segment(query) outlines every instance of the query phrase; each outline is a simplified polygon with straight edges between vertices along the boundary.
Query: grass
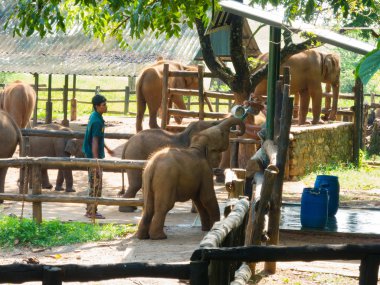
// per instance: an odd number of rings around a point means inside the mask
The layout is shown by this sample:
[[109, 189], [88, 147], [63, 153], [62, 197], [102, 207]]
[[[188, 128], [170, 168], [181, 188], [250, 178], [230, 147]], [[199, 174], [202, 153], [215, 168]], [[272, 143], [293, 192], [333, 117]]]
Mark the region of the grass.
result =
[[342, 164], [334, 164], [319, 166], [313, 171], [302, 177], [301, 180], [308, 186], [312, 187], [317, 175], [329, 175], [338, 176], [339, 181], [341, 189], [360, 190], [380, 189], [380, 179], [373, 179], [376, 177], [380, 177], [380, 167], [371, 167], [365, 164], [361, 167], [357, 168], [350, 164]]
[[16, 246], [24, 246], [47, 247], [94, 241], [107, 240], [111, 240], [126, 236], [128, 234], [136, 232], [136, 226], [132, 224], [123, 225], [109, 224], [102, 225], [98, 224], [91, 224], [79, 222], [70, 222], [64, 223], [58, 220], [44, 221], [39, 225], [33, 220], [25, 218], [21, 219], [14, 217], [4, 216], [0, 218], [0, 247], [5, 248], [12, 248]]

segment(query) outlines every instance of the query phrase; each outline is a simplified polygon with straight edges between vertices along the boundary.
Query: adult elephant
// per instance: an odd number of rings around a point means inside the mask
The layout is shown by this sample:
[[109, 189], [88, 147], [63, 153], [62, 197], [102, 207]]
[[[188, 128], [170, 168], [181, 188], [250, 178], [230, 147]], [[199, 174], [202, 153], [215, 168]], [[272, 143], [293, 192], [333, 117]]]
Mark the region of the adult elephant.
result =
[[191, 145], [187, 148], [183, 148], [167, 147], [156, 152], [149, 160], [143, 173], [143, 183], [144, 205], [142, 217], [138, 227], [137, 236], [140, 239], [165, 239], [166, 235], [163, 230], [166, 215], [170, 209], [174, 208], [175, 201], [184, 202], [190, 199], [194, 202], [198, 210], [200, 217], [202, 226], [202, 230], [206, 231], [210, 229], [214, 223], [220, 219], [220, 212], [213, 185], [213, 173], [212, 168], [217, 166], [220, 160], [220, 154], [228, 148], [230, 128], [234, 125], [239, 125], [243, 134], [244, 132], [244, 123], [239, 119], [231, 117], [222, 121], [219, 125], [211, 127], [200, 132], [191, 139]]
[[[330, 53], [324, 53], [315, 49], [311, 49], [296, 54], [290, 57], [281, 65], [280, 72], [281, 74], [284, 66], [290, 67], [291, 82], [290, 83], [290, 93], [295, 95], [295, 110], [299, 104], [298, 120], [298, 124], [302, 125], [306, 123], [306, 117], [309, 109], [310, 97], [312, 101], [312, 110], [313, 118], [311, 122], [313, 124], [324, 123], [320, 120], [322, 97], [322, 88], [321, 83], [326, 83], [327, 92], [332, 86], [333, 94], [333, 104], [328, 119], [333, 121], [336, 117], [340, 83], [340, 60], [338, 55]], [[258, 98], [266, 94], [267, 88], [267, 80], [262, 80], [257, 86], [254, 92], [253, 96]], [[264, 62], [269, 60], [266, 53], [261, 58]]]
[[[175, 147], [189, 147], [191, 138], [203, 130], [218, 124], [221, 121], [196, 121], [189, 124], [186, 129], [179, 133], [173, 133], [160, 129], [154, 129], [144, 130], [138, 133], [128, 140], [124, 147], [121, 159], [140, 160], [147, 160], [151, 154], [160, 149], [168, 146]], [[134, 198], [142, 185], [142, 170], [134, 169], [127, 169], [126, 171], [128, 178], [128, 189], [123, 195], [124, 198]], [[119, 212], [133, 212], [137, 207], [127, 206], [119, 206]]]
[[36, 101], [36, 94], [33, 88], [28, 84], [24, 83], [20, 81], [16, 81], [6, 86], [4, 90], [0, 94], [0, 109], [8, 112], [12, 117], [20, 128], [25, 128], [27, 125], [30, 119], [34, 109]]
[[[149, 128], [159, 128], [157, 121], [157, 114], [161, 105], [162, 97], [162, 86], [163, 70], [164, 64], [169, 64], [169, 71], [177, 71], [181, 70], [188, 71], [197, 71], [197, 66], [185, 66], [177, 62], [165, 60], [160, 60], [152, 65], [144, 69], [141, 73], [136, 84], [137, 109], [136, 124], [136, 132], [142, 131], [142, 123], [147, 104], [148, 105], [149, 113]], [[198, 79], [195, 77], [170, 77], [168, 83], [168, 88], [193, 89], [198, 89]], [[182, 96], [173, 94], [170, 99], [179, 109], [186, 109]], [[182, 118], [176, 118], [176, 123], [181, 123]]]
[[[0, 146], [1, 144], [0, 153], [0, 158], [8, 158], [12, 157], [15, 151], [18, 143], [19, 145], [19, 153], [23, 155], [23, 150], [22, 135], [20, 130], [14, 119], [10, 116], [7, 112], [0, 110]], [[0, 167], [0, 193], [4, 193], [5, 178], [7, 173], [8, 167]], [[4, 201], [0, 200], [0, 204]]]
[[[44, 156], [53, 157], [71, 157], [69, 156], [84, 157], [82, 150], [83, 139], [56, 137], [47, 137], [31, 136], [29, 139], [30, 147], [30, 151], [29, 155], [33, 157], [40, 157]], [[58, 171], [55, 190], [59, 191], [63, 190], [63, 182], [66, 181], [66, 192], [76, 192], [73, 188], [73, 177], [71, 169], [63, 169]], [[71, 128], [64, 127], [58, 124], [48, 124], [36, 127], [33, 129], [39, 130], [72, 132]], [[49, 180], [47, 168], [42, 168], [41, 172], [42, 180], [42, 188], [47, 189], [51, 189], [53, 186]]]

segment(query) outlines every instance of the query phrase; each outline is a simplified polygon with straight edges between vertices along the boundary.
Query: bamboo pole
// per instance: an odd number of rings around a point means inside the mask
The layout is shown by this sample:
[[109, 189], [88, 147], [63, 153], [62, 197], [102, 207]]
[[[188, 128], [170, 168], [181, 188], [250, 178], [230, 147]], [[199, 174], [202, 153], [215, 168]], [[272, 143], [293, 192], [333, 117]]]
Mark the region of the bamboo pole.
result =
[[199, 99], [199, 120], [204, 120], [205, 116], [204, 105], [205, 100], [204, 93], [203, 79], [204, 67], [203, 65], [198, 65], [198, 79], [199, 95], [198, 93]]

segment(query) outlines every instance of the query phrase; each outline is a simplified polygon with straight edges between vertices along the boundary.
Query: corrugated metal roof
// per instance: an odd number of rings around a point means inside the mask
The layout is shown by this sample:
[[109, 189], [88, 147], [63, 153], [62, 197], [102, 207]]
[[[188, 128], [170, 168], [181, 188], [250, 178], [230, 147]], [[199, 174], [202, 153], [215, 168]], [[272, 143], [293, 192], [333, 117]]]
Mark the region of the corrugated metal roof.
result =
[[[90, 38], [84, 34], [78, 25], [65, 34], [48, 35], [42, 39], [36, 35], [29, 37], [13, 37], [9, 31], [0, 30], [0, 71], [6, 72], [52, 74], [70, 74], [104, 76], [122, 76], [137, 75], [143, 67], [153, 62], [160, 56], [166, 59], [176, 60], [186, 64], [192, 61], [200, 48], [199, 40], [196, 30], [183, 25], [180, 38], [173, 37], [167, 40], [164, 34], [156, 38], [153, 33], [147, 33], [142, 40], [131, 39], [128, 43], [132, 48], [125, 50], [120, 49], [115, 39], [108, 39], [103, 43], [99, 40]], [[0, 10], [0, 26], [4, 26], [6, 20], [5, 16], [11, 5], [12, 1], [1, 1]]]
[[37, 36], [33, 36], [29, 38], [21, 37], [17, 37], [13, 38], [10, 34], [3, 31], [0, 32], [0, 70], [7, 72], [51, 74], [69, 74], [88, 75], [111, 76], [122, 76], [135, 75], [145, 66], [149, 63], [154, 62], [159, 55], [167, 59], [178, 60], [185, 64], [190, 63], [200, 48], [197, 34], [194, 30], [184, 27], [182, 31], [182, 38], [172, 38], [166, 40], [164, 34], [157, 39], [151, 34], [140, 40], [131, 40], [129, 43], [132, 48], [125, 50], [121, 50], [118, 46], [117, 42], [111, 39], [106, 41], [104, 44], [99, 40], [95, 40], [88, 37], [79, 32], [74, 35], [68, 36], [62, 35], [41, 39]]

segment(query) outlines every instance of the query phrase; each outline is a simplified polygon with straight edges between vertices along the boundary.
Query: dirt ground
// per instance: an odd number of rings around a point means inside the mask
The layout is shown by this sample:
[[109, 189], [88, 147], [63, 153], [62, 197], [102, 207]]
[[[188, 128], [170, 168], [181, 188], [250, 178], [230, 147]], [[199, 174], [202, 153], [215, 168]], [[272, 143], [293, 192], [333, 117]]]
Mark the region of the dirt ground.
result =
[[[16, 262], [26, 262], [27, 258], [35, 257], [42, 264], [56, 265], [65, 264], [101, 264], [131, 262], [175, 263], [188, 263], [192, 252], [197, 248], [205, 233], [200, 230], [199, 221], [196, 214], [190, 213], [191, 202], [177, 203], [167, 216], [165, 227], [168, 239], [159, 241], [139, 240], [132, 235], [120, 240], [79, 244], [50, 248], [17, 248], [13, 250], [0, 249], [0, 264], [10, 264]], [[264, 285], [269, 284], [358, 284], [359, 262], [323, 262], [319, 261], [310, 263], [300, 262], [277, 263], [277, 270], [275, 275], [267, 275], [262, 270], [262, 264], [257, 265], [257, 275], [251, 283]], [[280, 231], [280, 244], [285, 245], [364, 243], [380, 243], [380, 236], [348, 235], [335, 234], [326, 236], [321, 234], [287, 231]], [[84, 215], [86, 206], [79, 204], [43, 203], [43, 219], [49, 219], [72, 220], [90, 222]], [[106, 216], [106, 220], [98, 220], [102, 223], [132, 223], [137, 224], [141, 215], [141, 207], [135, 213], [121, 213], [116, 206], [99, 206], [99, 211]], [[186, 284], [187, 282], [178, 280], [143, 278], [128, 278], [98, 282], [93, 282], [89, 284]], [[0, 207], [0, 215], [6, 215], [13, 214], [18, 216], [31, 217], [32, 211], [31, 204], [25, 203], [24, 208], [21, 202], [6, 201]], [[107, 117], [107, 132], [119, 132], [134, 133], [134, 120], [111, 117]], [[117, 193], [121, 188], [121, 174], [106, 172], [104, 176], [104, 197], [116, 197]], [[347, 194], [359, 198], [353, 201], [355, 206], [378, 206], [380, 202], [378, 198], [379, 190], [366, 191], [365, 197], [362, 192], [355, 193], [351, 191]], [[302, 182], [285, 182], [284, 187], [284, 201], [299, 202], [302, 190], [304, 186]], [[74, 171], [74, 188], [78, 191], [74, 193], [55, 193], [59, 195], [87, 195], [87, 173], [83, 171]], [[9, 169], [6, 181], [6, 191], [17, 193], [18, 169]], [[120, 158], [125, 140], [107, 140], [106, 142], [115, 152], [114, 158]], [[227, 199], [227, 194], [222, 184], [214, 183], [221, 210]], [[86, 122], [85, 118], [70, 125], [76, 130], [83, 130]], [[57, 170], [49, 170], [50, 180], [54, 185]], [[44, 190], [46, 194], [52, 191]]]

